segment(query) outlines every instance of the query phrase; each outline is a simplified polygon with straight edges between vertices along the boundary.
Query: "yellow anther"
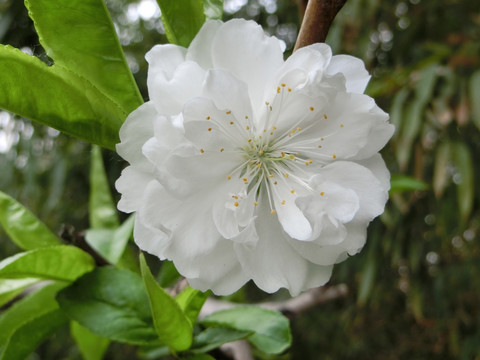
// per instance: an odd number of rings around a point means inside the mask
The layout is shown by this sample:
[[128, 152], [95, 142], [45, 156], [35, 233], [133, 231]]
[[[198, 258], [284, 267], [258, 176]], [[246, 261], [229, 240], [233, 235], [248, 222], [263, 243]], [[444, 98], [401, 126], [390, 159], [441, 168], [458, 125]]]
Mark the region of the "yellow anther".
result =
[[248, 139], [249, 144], [251, 141], [252, 143], [252, 139]]
[[276, 210], [274, 209], [272, 209], [270, 213], [272, 214], [272, 215], [276, 213]]
[[262, 150], [260, 150], [259, 153], [259, 155], [264, 155], [264, 151]]
[[314, 111], [314, 107], [310, 106], [312, 107], [309, 107], [310, 111]]
[[224, 150], [224, 148], [222, 148], [221, 147], [220, 152], [223, 152]]
[[277, 181], [274, 181], [274, 185], [277, 185], [278, 184]]
[[281, 92], [281, 88], [279, 87], [277, 87], [277, 93], [280, 93]]
[[245, 115], [245, 119], [248, 119], [248, 117], [249, 116]]
[[208, 116], [207, 115], [206, 120], [210, 120], [211, 118], [212, 117]]
[[291, 131], [292, 134], [296, 132], [295, 128], [294, 130], [293, 128]]
[[230, 180], [231, 180], [231, 176], [229, 175], [227, 175], [227, 179]]
[[283, 175], [287, 178], [290, 176], [288, 175], [290, 174], [286, 173]]
[[307, 165], [308, 167], [309, 163], [308, 161], [304, 161], [305, 165]]
[[258, 204], [258, 202], [256, 201], [252, 203], [254, 204], [252, 205], [257, 206]]
[[239, 206], [239, 204], [236, 200], [236, 202], [234, 202], [234, 206], [237, 207]]
[[281, 204], [284, 205], [285, 205], [286, 201], [284, 200], [282, 200]]
[[231, 126], [232, 125], [235, 123], [232, 121], [229, 122]]
[[327, 119], [328, 118], [326, 114], [324, 114], [324, 119]]
[[312, 164], [313, 162], [314, 161], [310, 159], [308, 160], [309, 164]]
[[265, 129], [263, 130], [264, 134], [267, 130]]
[[281, 156], [282, 158], [285, 157], [285, 153], [283, 152], [281, 152]]
[[303, 129], [299, 127], [298, 126], [296, 130], [299, 131], [301, 131]]
[[319, 193], [321, 194], [319, 195], [324, 196], [325, 193], [323, 191]]
[[247, 124], [246, 129], [246, 130], [250, 130], [250, 128]]
[[203, 148], [199, 150], [201, 151], [199, 152], [204, 153], [204, 149]]
[[295, 192], [295, 190], [293, 189], [290, 191], [293, 195]]
[[273, 178], [274, 175], [273, 174], [269, 174], [268, 176], [269, 178]]
[[246, 179], [248, 178], [244, 177], [241, 179], [245, 182], [248, 180]]
[[276, 130], [277, 128], [278, 127], [274, 126], [273, 125], [272, 130]]
[[208, 128], [208, 131], [212, 131], [212, 128]]
[[257, 166], [259, 169], [261, 167], [261, 163], [257, 163], [256, 167]]
[[271, 106], [269, 106], [270, 111], [274, 110], [273, 109], [273, 107]]
[[231, 196], [235, 199], [238, 199], [238, 196], [236, 195]]
[[269, 135], [273, 135], [273, 131], [269, 133], [271, 134]]
[[225, 112], [227, 113], [225, 114], [230, 115], [231, 113], [231, 111], [229, 110]]
[[332, 156], [333, 159], [336, 159], [336, 155], [334, 153]]
[[291, 92], [293, 90], [290, 88], [288, 88], [288, 92]]
[[260, 134], [259, 139], [262, 139], [262, 136]]
[[320, 140], [323, 141], [324, 141], [324, 140], [323, 136]]
[[284, 87], [287, 85], [284, 83], [282, 83], [281, 86]]
[[342, 124], [339, 126], [342, 128], [345, 126]]
[[322, 148], [322, 146], [320, 145], [318, 145], [317, 148]]
[[264, 103], [268, 106], [270, 103], [267, 101]]

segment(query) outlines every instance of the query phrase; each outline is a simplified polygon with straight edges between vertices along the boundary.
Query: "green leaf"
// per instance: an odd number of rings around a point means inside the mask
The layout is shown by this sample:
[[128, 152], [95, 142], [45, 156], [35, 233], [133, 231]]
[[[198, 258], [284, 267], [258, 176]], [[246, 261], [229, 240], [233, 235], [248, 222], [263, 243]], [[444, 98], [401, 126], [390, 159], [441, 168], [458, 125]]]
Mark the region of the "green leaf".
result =
[[404, 175], [392, 175], [391, 180], [391, 188], [389, 192], [391, 194], [405, 192], [407, 191], [426, 190], [428, 189], [428, 185], [424, 182], [413, 177]]
[[121, 107], [106, 96], [89, 81], [64, 68], [55, 65], [50, 67], [38, 59], [9, 46], [1, 45], [0, 53], [0, 108], [4, 109], [51, 127], [66, 133], [111, 149], [119, 142], [118, 132], [127, 114]]
[[0, 279], [0, 307], [12, 299], [23, 291], [27, 287], [36, 283], [40, 281], [39, 279], [31, 278], [27, 278], [25, 279], [13, 279], [15, 280], [7, 279]]
[[0, 316], [0, 346], [5, 345], [13, 334], [24, 324], [28, 323], [36, 318], [55, 310], [58, 309], [58, 305], [55, 299], [57, 292], [61, 289], [66, 286], [65, 283], [54, 283], [43, 287], [31, 294], [15, 303]]
[[67, 322], [67, 319], [61, 310], [57, 309], [34, 319], [18, 328], [9, 340], [3, 349], [0, 360], [23, 360], [54, 332]]
[[119, 225], [116, 208], [111, 195], [111, 191], [108, 182], [107, 176], [105, 172], [101, 150], [98, 146], [93, 146], [92, 150], [90, 166], [90, 185], [89, 208], [89, 219], [91, 228], [117, 228]]
[[207, 354], [197, 354], [195, 355], [186, 357], [182, 357], [181, 360], [215, 360], [215, 358]]
[[[161, 16], [167, 37], [170, 43], [186, 47], [188, 47], [191, 42], [198, 32], [206, 19], [204, 11], [204, 6], [202, 0], [177, 0], [173, 1], [169, 0], [157, 0], [158, 3], [161, 10]], [[209, 12], [215, 8], [207, 7]]]
[[73, 281], [84, 274], [91, 271], [95, 266], [94, 260], [89, 255], [78, 248], [72, 246], [62, 245], [38, 249], [27, 252], [17, 254], [0, 262], [0, 278], [18, 279], [19, 278], [37, 278], [49, 280]]
[[161, 262], [160, 274], [159, 272], [158, 280], [160, 285], [160, 286], [165, 287], [173, 286], [173, 285], [180, 277], [181, 276], [175, 266], [173, 262], [168, 260], [165, 260]]
[[242, 306], [216, 312], [204, 318], [201, 322], [208, 326], [221, 326], [230, 327], [236, 330], [254, 332], [254, 334], [249, 337], [249, 341], [260, 350], [268, 354], [278, 354], [284, 351], [290, 346], [292, 341], [288, 319], [278, 312], [257, 307], [251, 306]]
[[199, 352], [207, 352], [216, 348], [217, 348], [226, 343], [244, 339], [254, 334], [254, 332], [250, 331], [237, 330], [235, 329], [224, 327], [213, 327], [205, 330], [196, 336], [194, 340], [194, 344], [192, 347], [192, 351]]
[[38, 34], [41, 43], [48, 55], [54, 60], [55, 64], [66, 68], [89, 81], [104, 94], [120, 105], [124, 112], [129, 113], [141, 105], [143, 101], [127, 63], [105, 4], [104, 0], [71, 0], [67, 2], [60, 0], [27, 0], [25, 2]]
[[32, 250], [38, 248], [46, 247], [59, 244], [59, 239], [49, 230], [47, 226], [25, 207], [3, 192], [0, 192], [0, 223], [11, 239], [21, 248], [25, 250]]
[[217, 19], [221, 20], [223, 15], [223, 6], [224, 1], [222, 0], [203, 0], [204, 12], [205, 15], [207, 19]]
[[107, 266], [99, 268], [83, 277], [69, 287], [60, 292], [57, 297], [60, 306], [67, 316], [92, 332], [98, 335], [115, 341], [138, 345], [160, 345], [152, 321], [151, 314], [148, 304], [148, 300], [141, 277], [129, 271]]
[[357, 305], [361, 306], [365, 305], [370, 296], [375, 283], [375, 279], [377, 272], [377, 260], [374, 256], [370, 255], [367, 259], [361, 273], [361, 280], [359, 286], [358, 294], [357, 299]]
[[434, 170], [433, 179], [433, 189], [436, 197], [439, 198], [442, 196], [447, 185], [448, 180], [450, 177], [449, 170], [448, 168], [451, 161], [451, 149], [450, 142], [446, 141], [442, 141], [436, 151]]
[[480, 101], [478, 101], [478, 97], [480, 93], [480, 70], [478, 70], [470, 77], [469, 86], [469, 96], [471, 109], [472, 119], [477, 128], [480, 129]]
[[474, 187], [474, 174], [473, 169], [474, 167], [471, 152], [465, 143], [458, 142], [453, 145], [453, 152], [455, 159], [455, 165], [458, 171], [460, 178], [459, 182], [457, 182], [457, 195], [460, 217], [463, 222], [466, 222], [471, 212], [473, 206], [475, 185]]
[[105, 353], [110, 343], [108, 339], [100, 337], [94, 334], [87, 329], [73, 320], [70, 324], [70, 332], [82, 355], [83, 360], [102, 360]]
[[131, 215], [118, 229], [90, 229], [86, 231], [86, 236], [85, 238], [88, 244], [94, 248], [98, 253], [112, 264], [117, 264], [122, 256], [128, 243], [128, 241], [132, 234], [135, 219], [135, 215]]
[[188, 349], [192, 343], [192, 325], [175, 300], [164, 290], [156, 282], [147, 265], [143, 253], [140, 256], [140, 263], [143, 280], [149, 297], [149, 301], [154, 323], [158, 336], [163, 343], [175, 350], [180, 351]]
[[188, 285], [175, 299], [180, 307], [192, 324], [194, 324], [198, 316], [203, 305], [211, 293], [207, 292], [202, 292], [198, 290], [192, 288]]

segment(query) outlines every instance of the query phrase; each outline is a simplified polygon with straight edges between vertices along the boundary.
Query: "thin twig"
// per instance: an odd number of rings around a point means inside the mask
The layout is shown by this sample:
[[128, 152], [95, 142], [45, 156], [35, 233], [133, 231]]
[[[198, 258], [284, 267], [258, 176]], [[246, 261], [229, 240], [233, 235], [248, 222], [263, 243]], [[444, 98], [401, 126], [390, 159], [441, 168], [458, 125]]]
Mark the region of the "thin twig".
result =
[[294, 50], [295, 51], [305, 46], [320, 42], [325, 42], [329, 29], [335, 17], [346, 2], [346, 0], [309, 0], [302, 23]]

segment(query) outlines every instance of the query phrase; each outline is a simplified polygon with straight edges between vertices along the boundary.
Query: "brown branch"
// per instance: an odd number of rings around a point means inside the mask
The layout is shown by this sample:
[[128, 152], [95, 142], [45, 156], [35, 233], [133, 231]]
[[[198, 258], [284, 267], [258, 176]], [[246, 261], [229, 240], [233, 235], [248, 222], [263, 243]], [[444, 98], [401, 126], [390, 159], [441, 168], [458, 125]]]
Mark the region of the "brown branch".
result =
[[295, 51], [305, 46], [320, 42], [325, 42], [329, 29], [335, 17], [346, 2], [346, 0], [309, 0], [302, 23], [294, 50]]

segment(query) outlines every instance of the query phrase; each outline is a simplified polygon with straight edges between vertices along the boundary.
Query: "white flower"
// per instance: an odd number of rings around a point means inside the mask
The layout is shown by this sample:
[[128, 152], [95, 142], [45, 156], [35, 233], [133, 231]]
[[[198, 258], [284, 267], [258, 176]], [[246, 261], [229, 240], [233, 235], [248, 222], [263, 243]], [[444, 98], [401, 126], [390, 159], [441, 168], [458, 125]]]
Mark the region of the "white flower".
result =
[[333, 265], [358, 252], [365, 243], [367, 226], [372, 219], [382, 213], [388, 196], [389, 173], [378, 152], [393, 134], [393, 126], [388, 123], [388, 115], [378, 108], [370, 97], [363, 95], [369, 76], [361, 60], [346, 55], [332, 56], [330, 48], [324, 44], [315, 44], [298, 50], [284, 62], [283, 55], [284, 45], [279, 39], [265, 35], [261, 27], [253, 22], [238, 19], [227, 22], [212, 21], [205, 24], [188, 49], [173, 45], [156, 45], [146, 56], [149, 65], [148, 82], [150, 100], [129, 115], [120, 132], [121, 143], [117, 145], [118, 153], [130, 163], [116, 183], [117, 189], [123, 195], [117, 207], [124, 212], [137, 212], [134, 237], [140, 248], [163, 259], [171, 259], [193, 287], [223, 295], [234, 292], [251, 279], [264, 291], [273, 292], [284, 286], [294, 295], [303, 290], [325, 284], [330, 278]]

